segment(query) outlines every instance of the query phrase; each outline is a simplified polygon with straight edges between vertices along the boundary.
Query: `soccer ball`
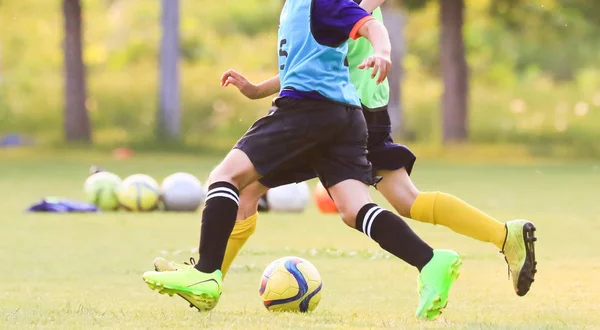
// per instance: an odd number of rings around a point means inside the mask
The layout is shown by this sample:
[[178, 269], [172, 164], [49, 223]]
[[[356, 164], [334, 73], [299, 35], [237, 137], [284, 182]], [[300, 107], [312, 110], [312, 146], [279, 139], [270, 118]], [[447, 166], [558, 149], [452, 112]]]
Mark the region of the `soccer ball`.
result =
[[310, 195], [308, 186], [304, 181], [298, 184], [294, 183], [285, 185], [270, 189], [266, 194], [266, 199], [269, 209], [276, 212], [300, 212], [304, 211], [308, 204], [310, 199]]
[[117, 193], [119, 203], [126, 209], [130, 211], [150, 211], [156, 209], [160, 196], [160, 189], [157, 182], [149, 176], [144, 174], [136, 174], [128, 177], [122, 182]]
[[259, 293], [264, 305], [268, 310], [273, 311], [304, 312], [311, 311], [315, 309], [320, 301], [321, 297], [322, 282], [321, 277], [316, 267], [306, 260], [296, 257], [290, 256], [276, 260], [267, 266], [262, 276]]
[[119, 176], [109, 172], [98, 172], [93, 174], [87, 178], [84, 184], [84, 191], [87, 197], [87, 200], [95, 205], [102, 210], [109, 211], [118, 209], [119, 203], [116, 193], [121, 183]]
[[192, 174], [180, 172], [168, 176], [162, 183], [161, 188], [162, 198], [166, 211], [195, 211], [203, 202], [205, 198], [205, 191], [200, 181]]

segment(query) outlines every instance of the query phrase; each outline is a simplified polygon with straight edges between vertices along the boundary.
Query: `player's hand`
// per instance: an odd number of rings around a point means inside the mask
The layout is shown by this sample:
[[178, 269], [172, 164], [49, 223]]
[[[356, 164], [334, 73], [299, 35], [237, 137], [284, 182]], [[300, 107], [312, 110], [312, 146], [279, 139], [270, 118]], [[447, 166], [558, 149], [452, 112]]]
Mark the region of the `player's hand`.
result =
[[376, 83], [379, 84], [383, 82], [386, 78], [391, 68], [391, 60], [389, 55], [382, 55], [374, 54], [366, 58], [358, 67], [360, 69], [366, 69], [373, 68], [371, 78], [375, 78], [379, 72], [379, 74]]
[[255, 99], [258, 93], [258, 87], [254, 84], [250, 83], [245, 77], [235, 71], [231, 69], [224, 72], [221, 78], [221, 84], [224, 88], [231, 84], [238, 88], [241, 93], [247, 97], [251, 99]]

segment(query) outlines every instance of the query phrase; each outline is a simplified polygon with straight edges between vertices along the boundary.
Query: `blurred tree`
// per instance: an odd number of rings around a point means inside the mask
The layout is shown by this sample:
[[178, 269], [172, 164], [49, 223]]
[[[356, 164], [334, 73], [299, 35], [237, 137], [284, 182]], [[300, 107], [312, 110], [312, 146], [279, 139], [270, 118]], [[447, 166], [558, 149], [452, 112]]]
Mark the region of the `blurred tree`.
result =
[[[443, 94], [441, 102], [443, 126], [443, 142], [460, 142], [468, 139], [468, 95], [469, 91], [468, 80], [468, 66], [466, 60], [462, 29], [464, 21], [464, 0], [440, 0], [440, 57], [441, 69], [444, 85]], [[403, 0], [402, 4], [411, 10], [423, 8], [428, 0]]]
[[91, 142], [91, 129], [90, 122], [86, 105], [86, 70], [82, 56], [82, 15], [81, 4], [79, 0], [63, 0], [64, 29], [65, 33], [64, 48], [65, 84], [65, 108], [64, 119], [65, 137], [67, 141], [78, 141]]
[[[544, 4], [534, 3], [518, 0], [491, 1], [489, 9], [491, 15], [504, 31], [513, 35], [514, 40], [518, 43], [519, 52], [510, 56], [515, 58], [515, 71], [522, 72], [534, 67], [548, 74], [556, 80], [567, 81], [572, 80], [579, 70], [596, 66], [599, 58], [596, 54], [600, 53], [600, 44], [597, 37], [600, 26], [600, 2], [596, 1], [572, 0], [560, 0], [548, 1]], [[503, 54], [494, 54], [499, 56], [495, 60], [501, 58]]]
[[469, 90], [468, 83], [468, 68], [466, 60], [465, 49], [462, 31], [464, 20], [464, 0], [441, 0], [440, 5], [440, 25], [441, 29], [440, 42], [440, 58], [441, 68], [444, 84], [444, 89], [442, 99], [443, 142], [457, 142], [467, 140], [468, 135], [467, 130], [468, 123], [467, 104]]
[[557, 0], [558, 3], [562, 8], [575, 11], [583, 17], [587, 21], [600, 27], [600, 1], [578, 0]]
[[162, 33], [160, 57], [159, 105], [157, 117], [157, 136], [161, 139], [177, 139], [180, 134], [180, 99], [179, 68], [178, 64], [180, 55], [179, 44], [179, 28], [180, 23], [179, 4], [179, 0], [162, 0]]
[[390, 36], [392, 48], [392, 68], [388, 76], [388, 81], [390, 85], [390, 90], [389, 111], [392, 127], [392, 135], [399, 136], [403, 135], [403, 113], [401, 88], [401, 84], [403, 72], [403, 58], [405, 54], [405, 42], [403, 32], [405, 22], [404, 15], [401, 10], [390, 2], [386, 2], [382, 8], [385, 25], [390, 32]]

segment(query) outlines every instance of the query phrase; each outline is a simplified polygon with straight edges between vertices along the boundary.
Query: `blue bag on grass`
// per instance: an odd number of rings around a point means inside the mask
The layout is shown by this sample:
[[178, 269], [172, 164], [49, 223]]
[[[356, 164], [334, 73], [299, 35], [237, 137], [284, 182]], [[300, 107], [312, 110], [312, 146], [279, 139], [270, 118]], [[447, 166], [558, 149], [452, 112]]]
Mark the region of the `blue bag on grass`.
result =
[[27, 210], [27, 212], [44, 212], [67, 213], [72, 212], [87, 213], [98, 212], [98, 208], [94, 204], [85, 202], [81, 202], [67, 199], [63, 199], [55, 197], [46, 197], [41, 201], [31, 206]]

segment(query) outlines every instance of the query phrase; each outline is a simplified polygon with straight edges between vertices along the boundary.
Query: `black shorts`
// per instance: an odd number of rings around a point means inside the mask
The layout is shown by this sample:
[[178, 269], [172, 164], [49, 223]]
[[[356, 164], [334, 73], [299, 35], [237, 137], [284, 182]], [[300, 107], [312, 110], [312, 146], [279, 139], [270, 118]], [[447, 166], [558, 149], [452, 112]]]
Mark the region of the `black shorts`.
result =
[[[366, 121], [368, 130], [367, 159], [372, 165], [372, 182], [376, 181], [375, 174], [380, 170], [396, 170], [404, 167], [410, 175], [417, 157], [405, 146], [394, 143], [391, 134], [391, 124], [387, 108], [380, 108], [374, 111], [365, 107], [362, 112]], [[267, 187], [271, 188], [292, 182], [302, 182], [317, 177], [316, 171], [311, 171], [309, 166], [301, 162], [293, 164], [296, 168], [288, 168], [285, 173], [274, 173], [261, 178], [260, 182]]]
[[371, 165], [367, 158], [367, 129], [364, 117], [359, 107], [353, 107], [324, 100], [281, 98], [276, 100], [268, 115], [257, 120], [234, 147], [245, 152], [253, 164], [257, 172], [263, 176], [260, 181], [269, 187], [274, 187], [288, 183], [305, 181], [304, 173], [311, 173], [311, 178], [318, 174], [325, 187], [330, 187], [344, 180], [353, 179], [369, 184], [373, 183]]

